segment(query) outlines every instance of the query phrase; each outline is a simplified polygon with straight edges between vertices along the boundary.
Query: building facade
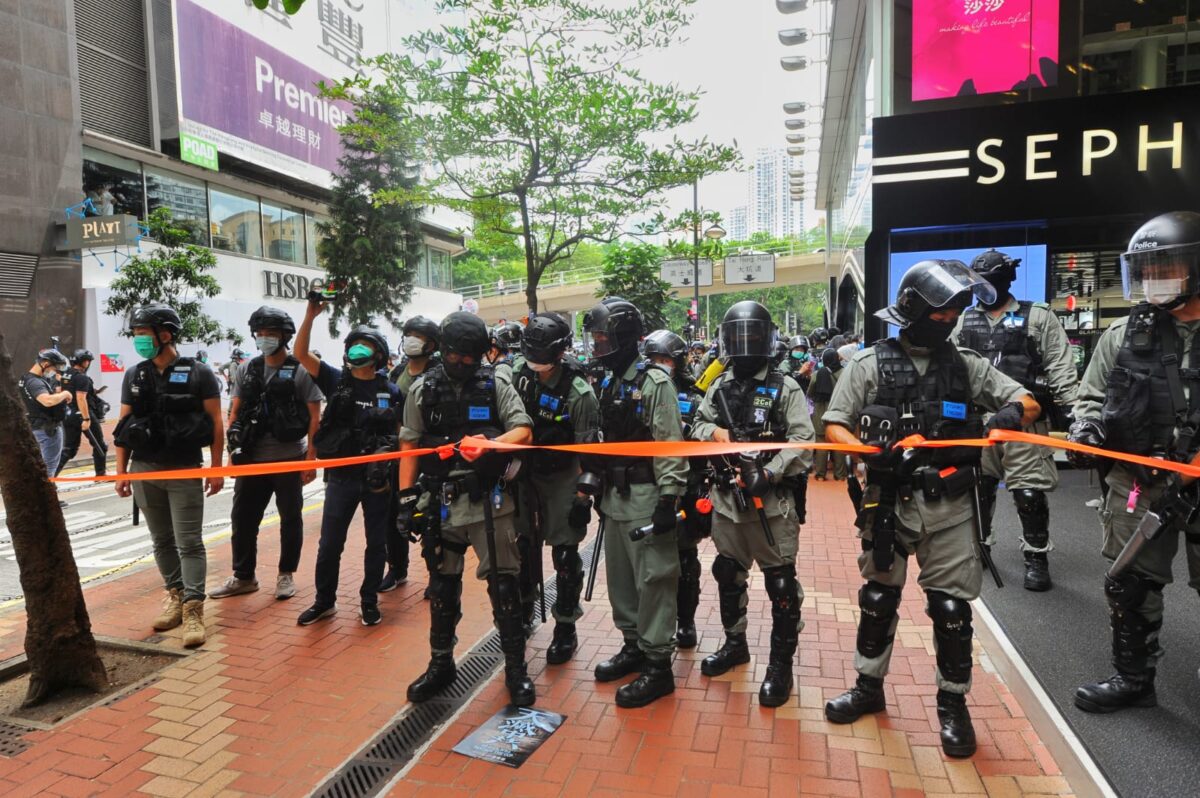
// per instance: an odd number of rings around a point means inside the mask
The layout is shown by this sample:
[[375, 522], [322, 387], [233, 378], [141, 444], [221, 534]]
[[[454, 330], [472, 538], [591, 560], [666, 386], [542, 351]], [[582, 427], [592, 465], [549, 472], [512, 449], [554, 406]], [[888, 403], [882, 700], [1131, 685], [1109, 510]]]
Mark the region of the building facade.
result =
[[776, 239], [802, 235], [805, 231], [803, 204], [791, 201], [789, 172], [801, 168], [800, 159], [790, 157], [783, 148], [758, 148], [753, 165], [748, 172], [746, 218], [746, 235], [740, 239], [734, 233], [733, 240], [742, 240], [757, 233], [767, 233]]

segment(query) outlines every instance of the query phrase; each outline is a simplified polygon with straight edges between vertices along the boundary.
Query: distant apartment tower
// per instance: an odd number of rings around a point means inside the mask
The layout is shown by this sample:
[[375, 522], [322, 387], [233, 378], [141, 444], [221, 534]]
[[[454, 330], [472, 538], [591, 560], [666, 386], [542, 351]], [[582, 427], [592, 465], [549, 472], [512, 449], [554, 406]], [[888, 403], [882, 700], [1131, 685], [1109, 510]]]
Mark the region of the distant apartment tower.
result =
[[775, 237], [800, 236], [804, 231], [803, 204], [790, 201], [789, 171], [800, 168], [801, 162], [790, 157], [783, 148], [759, 148], [748, 177], [749, 204], [747, 210], [747, 234], [765, 232]]
[[730, 240], [735, 241], [744, 241], [749, 237], [748, 214], [748, 210], [747, 206], [740, 206], [731, 210], [728, 221], [728, 231]]

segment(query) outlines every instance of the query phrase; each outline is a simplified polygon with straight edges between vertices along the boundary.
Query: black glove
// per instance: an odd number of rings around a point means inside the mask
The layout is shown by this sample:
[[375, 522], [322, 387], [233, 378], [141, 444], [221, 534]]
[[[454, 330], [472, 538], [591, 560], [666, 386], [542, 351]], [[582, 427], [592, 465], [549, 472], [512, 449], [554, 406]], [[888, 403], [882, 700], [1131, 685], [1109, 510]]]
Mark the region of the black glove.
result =
[[[1096, 447], [1103, 447], [1106, 439], [1106, 431], [1102, 423], [1098, 419], [1077, 419], [1070, 427], [1067, 440], [1071, 442]], [[1066, 454], [1068, 461], [1077, 468], [1088, 469], [1096, 467], [1098, 458], [1090, 454], [1067, 450]]]
[[592, 504], [592, 500], [587, 497], [582, 497], [576, 496], [569, 511], [567, 520], [570, 527], [574, 529], [585, 529], [590, 521]]
[[1184, 486], [1176, 475], [1168, 479], [1165, 491], [1150, 504], [1150, 510], [1156, 514], [1175, 531], [1183, 531], [1189, 525], [1197, 511], [1197, 498], [1196, 483]]
[[891, 448], [891, 444], [881, 444], [876, 443], [868, 445], [880, 446], [881, 451], [877, 453], [869, 453], [860, 455], [863, 462], [869, 470], [884, 472], [891, 471], [899, 464], [904, 452], [902, 448]]
[[1000, 429], [1018, 431], [1022, 430], [1022, 422], [1024, 415], [1024, 405], [1020, 402], [1010, 402], [998, 410], [986, 424], [987, 430]]
[[739, 456], [739, 469], [746, 493], [751, 496], [761, 498], [769, 492], [771, 486], [767, 472], [760, 463], [758, 458], [752, 454], [744, 453]]
[[675, 529], [677, 524], [678, 496], [664, 495], [659, 498], [652, 516], [653, 533], [657, 535], [666, 533]]
[[397, 493], [396, 529], [398, 534], [412, 541], [413, 537], [411, 530], [413, 518], [420, 494], [417, 489], [413, 488]]

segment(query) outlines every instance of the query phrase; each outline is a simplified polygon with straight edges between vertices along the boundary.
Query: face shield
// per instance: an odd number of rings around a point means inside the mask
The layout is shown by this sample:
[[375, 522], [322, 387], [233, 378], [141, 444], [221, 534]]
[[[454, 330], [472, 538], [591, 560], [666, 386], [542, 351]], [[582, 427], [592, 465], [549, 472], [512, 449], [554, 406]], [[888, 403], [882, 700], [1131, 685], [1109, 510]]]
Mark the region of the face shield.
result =
[[776, 331], [773, 323], [760, 319], [737, 319], [721, 323], [720, 329], [720, 353], [722, 358], [755, 357], [767, 357], [774, 353], [776, 345]]
[[953, 307], [964, 308], [969, 305], [972, 296], [985, 305], [993, 304], [996, 300], [996, 290], [991, 284], [960, 261], [950, 260], [929, 260], [915, 265], [901, 281], [901, 289], [894, 304], [876, 313], [877, 317], [902, 328], [920, 319], [931, 310]]
[[1182, 300], [1200, 291], [1200, 244], [1186, 244], [1141, 251], [1127, 252], [1121, 256], [1124, 297], [1131, 301], [1145, 301], [1160, 307], [1173, 306]]

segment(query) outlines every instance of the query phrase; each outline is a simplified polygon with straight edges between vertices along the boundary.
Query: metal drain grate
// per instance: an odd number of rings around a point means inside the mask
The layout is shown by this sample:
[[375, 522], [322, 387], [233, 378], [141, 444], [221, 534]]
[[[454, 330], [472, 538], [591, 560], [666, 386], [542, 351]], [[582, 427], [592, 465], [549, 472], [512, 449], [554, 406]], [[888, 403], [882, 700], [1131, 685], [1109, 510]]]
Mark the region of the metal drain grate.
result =
[[19, 755], [29, 748], [29, 744], [24, 738], [32, 729], [0, 720], [0, 756], [11, 757]]
[[317, 798], [360, 798], [374, 793], [378, 788], [397, 768], [396, 766], [362, 761], [353, 761], [340, 771], [339, 778], [328, 783], [316, 794]]
[[384, 760], [396, 763], [406, 762], [432, 728], [440, 724], [452, 713], [456, 706], [456, 702], [436, 700], [414, 706], [397, 724], [376, 740], [375, 744], [365, 755], [366, 760]]

